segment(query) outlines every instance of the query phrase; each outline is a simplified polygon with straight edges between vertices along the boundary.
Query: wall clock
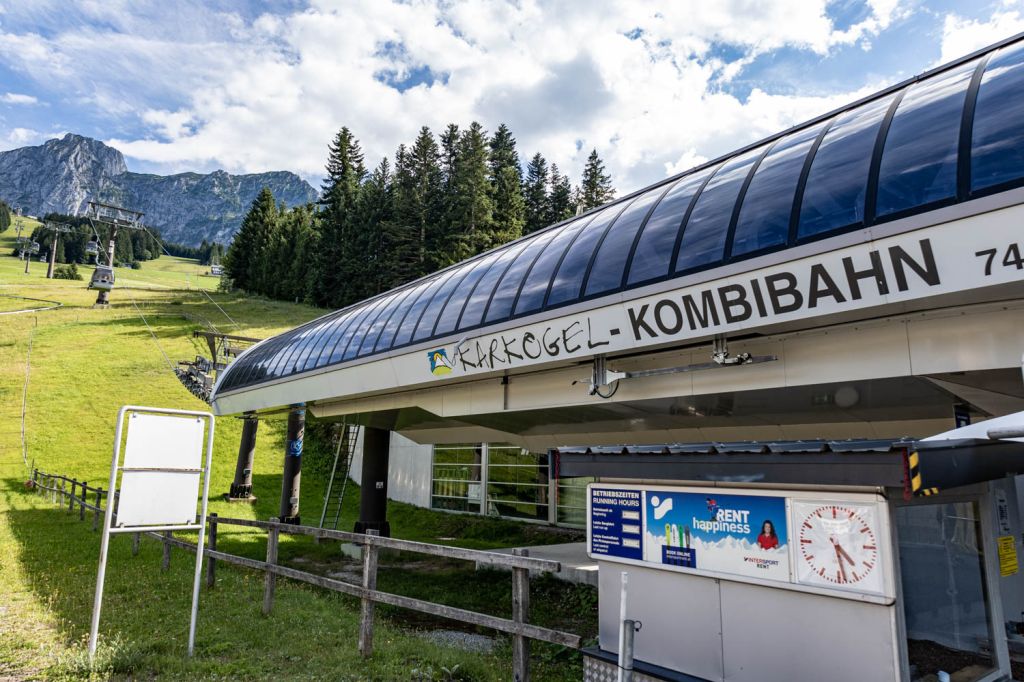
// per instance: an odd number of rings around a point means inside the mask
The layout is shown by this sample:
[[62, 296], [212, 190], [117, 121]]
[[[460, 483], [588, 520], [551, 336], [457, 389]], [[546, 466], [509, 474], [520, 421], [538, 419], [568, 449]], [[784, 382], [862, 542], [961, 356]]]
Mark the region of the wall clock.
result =
[[796, 532], [795, 552], [796, 580], [802, 584], [882, 594], [884, 589], [879, 518], [877, 505], [836, 502], [793, 501], [792, 506]]

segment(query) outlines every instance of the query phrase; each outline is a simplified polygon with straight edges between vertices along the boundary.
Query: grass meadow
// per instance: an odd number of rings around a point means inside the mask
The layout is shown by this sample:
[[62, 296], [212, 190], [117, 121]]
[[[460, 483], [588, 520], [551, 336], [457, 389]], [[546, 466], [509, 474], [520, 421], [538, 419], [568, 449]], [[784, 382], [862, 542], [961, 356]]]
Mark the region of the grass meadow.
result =
[[[44, 263], [32, 262], [27, 276], [22, 262], [12, 256], [14, 228], [0, 235], [0, 312], [47, 304], [18, 297], [62, 303], [58, 309], [0, 317], [0, 679], [157, 679], [504, 680], [510, 677], [511, 648], [500, 636], [491, 652], [471, 652], [433, 642], [421, 632], [432, 627], [464, 628], [382, 607], [374, 658], [364, 662], [357, 652], [358, 603], [352, 599], [279, 578], [274, 613], [261, 617], [262, 574], [221, 565], [215, 590], [202, 590], [195, 659], [185, 658], [192, 564], [191, 556], [175, 549], [169, 571], [160, 572], [160, 546], [143, 539], [139, 556], [132, 557], [127, 535], [112, 540], [98, 660], [90, 667], [85, 651], [100, 540], [90, 527], [24, 487], [32, 466], [106, 486], [117, 410], [125, 403], [201, 410], [208, 407], [182, 387], [167, 364], [208, 352], [191, 331], [209, 328], [263, 338], [322, 314], [312, 307], [215, 292], [217, 281], [195, 262], [164, 256], [135, 270], [118, 269], [110, 309], [93, 310], [94, 292], [85, 290], [91, 269], [80, 267], [84, 281], [46, 280]], [[506, 616], [511, 614], [511, 578], [507, 573], [475, 572], [462, 563], [423, 564], [422, 557], [384, 556], [379, 581], [380, 589]], [[238, 419], [217, 418], [210, 512], [265, 520], [277, 512], [283, 451], [283, 422], [261, 422], [254, 471], [255, 505], [231, 505], [219, 498], [231, 482], [240, 432]], [[562, 541], [563, 536], [546, 529], [490, 519], [447, 515], [393, 503], [389, 509], [394, 536], [427, 541], [456, 537], [454, 543], [481, 548]], [[596, 630], [595, 591], [544, 579], [533, 582], [533, 622], [592, 636]], [[356, 565], [332, 544], [315, 545], [306, 538], [282, 538], [281, 561], [314, 572], [350, 571]], [[575, 653], [534, 643], [533, 677], [542, 680], [580, 679], [580, 660]], [[259, 559], [265, 552], [265, 535], [251, 529], [221, 527], [218, 549]], [[306, 523], [318, 520], [325, 482], [309, 471], [303, 478], [301, 505]], [[357, 513], [358, 491], [347, 497], [341, 528], [349, 528]], [[23, 461], [21, 420], [23, 394], [26, 400], [26, 453]], [[31, 344], [27, 394], [23, 392]]]

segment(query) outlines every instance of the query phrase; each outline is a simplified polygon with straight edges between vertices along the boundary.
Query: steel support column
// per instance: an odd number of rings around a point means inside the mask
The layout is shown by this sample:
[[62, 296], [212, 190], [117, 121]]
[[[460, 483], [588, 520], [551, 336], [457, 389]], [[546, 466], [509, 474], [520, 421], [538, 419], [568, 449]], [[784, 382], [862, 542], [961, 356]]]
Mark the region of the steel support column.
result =
[[232, 501], [250, 501], [255, 499], [252, 495], [252, 472], [255, 452], [258, 421], [254, 416], [246, 415], [243, 420], [243, 426], [238, 453], [234, 478], [227, 498]]
[[280, 521], [284, 523], [300, 524], [299, 505], [302, 454], [306, 409], [302, 406], [294, 406], [290, 412], [288, 419], [286, 449], [284, 461], [280, 514]]
[[360, 503], [360, 515], [353, 532], [364, 533], [369, 530], [377, 530], [381, 536], [390, 537], [390, 528], [387, 518], [387, 484], [388, 480], [390, 431], [385, 429], [363, 427], [363, 448]]

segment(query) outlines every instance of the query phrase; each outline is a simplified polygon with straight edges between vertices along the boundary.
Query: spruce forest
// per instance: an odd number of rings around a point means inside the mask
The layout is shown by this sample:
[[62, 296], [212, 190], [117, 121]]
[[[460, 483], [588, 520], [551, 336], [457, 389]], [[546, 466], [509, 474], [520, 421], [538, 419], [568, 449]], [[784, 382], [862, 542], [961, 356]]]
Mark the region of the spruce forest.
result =
[[395, 287], [614, 199], [615, 190], [595, 149], [590, 154], [576, 188], [555, 164], [550, 164], [537, 152], [523, 169], [514, 136], [504, 123], [490, 136], [478, 122], [463, 129], [452, 123], [437, 137], [425, 126], [410, 145], [400, 144], [391, 162], [386, 156], [372, 171], [366, 168], [359, 142], [346, 126], [331, 140], [320, 204], [286, 208], [278, 204], [271, 192], [265, 188], [253, 203], [225, 257], [226, 285], [272, 298], [308, 302], [322, 307], [340, 308]]

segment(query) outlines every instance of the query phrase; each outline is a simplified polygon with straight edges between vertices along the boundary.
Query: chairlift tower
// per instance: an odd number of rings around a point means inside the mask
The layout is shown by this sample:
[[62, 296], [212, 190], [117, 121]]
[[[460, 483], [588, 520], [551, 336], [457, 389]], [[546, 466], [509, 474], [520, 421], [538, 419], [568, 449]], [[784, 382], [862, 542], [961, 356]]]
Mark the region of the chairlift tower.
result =
[[47, 273], [46, 278], [53, 279], [56, 252], [59, 238], [61, 233], [71, 233], [73, 230], [72, 226], [61, 222], [47, 220], [42, 229], [53, 232], [53, 238], [51, 242]]
[[137, 230], [145, 229], [141, 222], [144, 213], [109, 204], [92, 201], [88, 201], [85, 215], [89, 221], [97, 235], [97, 225], [104, 225], [110, 227], [112, 231], [108, 245], [107, 256], [107, 266], [102, 266], [99, 262], [99, 256], [97, 252], [97, 267], [90, 282], [89, 288], [97, 288], [98, 292], [95, 307], [109, 307], [109, 292], [113, 286], [114, 278], [113, 273], [116, 239], [119, 229]]

